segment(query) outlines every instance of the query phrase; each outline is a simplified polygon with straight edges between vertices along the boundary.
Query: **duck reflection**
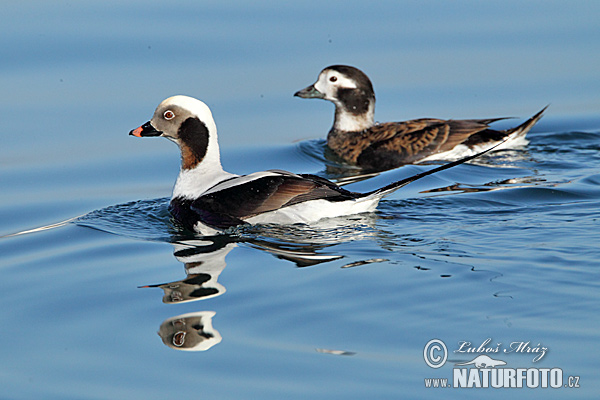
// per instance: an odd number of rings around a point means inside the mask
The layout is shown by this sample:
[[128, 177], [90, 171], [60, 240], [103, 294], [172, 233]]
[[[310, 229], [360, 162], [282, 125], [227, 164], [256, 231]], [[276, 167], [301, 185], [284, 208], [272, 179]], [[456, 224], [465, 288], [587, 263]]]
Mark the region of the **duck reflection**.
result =
[[226, 288], [216, 281], [226, 265], [225, 257], [237, 244], [220, 240], [203, 240], [174, 243], [175, 250], [174, 255], [176, 259], [184, 264], [186, 276], [184, 279], [173, 282], [143, 286], [143, 288], [160, 288], [164, 291], [163, 302], [167, 304], [182, 303], [215, 297], [225, 293]]
[[[200, 240], [181, 241], [174, 243], [174, 255], [176, 259], [184, 264], [186, 276], [184, 279], [166, 283], [146, 285], [141, 288], [160, 288], [164, 291], [163, 302], [167, 304], [182, 303], [215, 297], [225, 293], [226, 288], [218, 282], [218, 278], [226, 265], [226, 257], [242, 240], [237, 237], [222, 235]], [[317, 252], [338, 242], [328, 244], [320, 243], [301, 244], [289, 242], [270, 242], [266, 240], [253, 239], [249, 241], [243, 240], [244, 244], [257, 249], [271, 253], [278, 258], [289, 261], [300, 267], [306, 267], [343, 258], [343, 255], [322, 253]]]
[[[168, 304], [185, 303], [213, 298], [222, 295], [227, 289], [217, 280], [226, 266], [226, 257], [237, 246], [242, 245], [267, 252], [278, 258], [291, 262], [298, 267], [307, 267], [343, 258], [343, 255], [327, 253], [326, 249], [341, 242], [353, 240], [370, 235], [367, 225], [372, 225], [373, 219], [368, 216], [360, 216], [355, 219], [353, 224], [340, 229], [338, 225], [323, 226], [318, 230], [302, 226], [292, 227], [271, 226], [265, 227], [251, 227], [241, 235], [222, 235], [173, 242], [175, 259], [184, 264], [185, 278], [172, 282], [141, 286], [141, 288], [159, 288], [163, 290], [162, 302]], [[212, 318], [217, 314], [213, 311], [200, 311], [174, 316], [164, 321], [160, 326], [158, 333], [165, 345], [176, 350], [195, 351], [205, 351], [222, 341], [220, 333], [212, 326]], [[365, 263], [374, 262], [368, 259]], [[328, 229], [336, 229], [334, 233]]]
[[[225, 257], [237, 245], [227, 240], [193, 240], [185, 242], [174, 243], [175, 250], [174, 254], [176, 259], [184, 264], [186, 274], [186, 278], [178, 281], [167, 283], [142, 286], [142, 288], [161, 288], [163, 292], [163, 303], [170, 304], [190, 302], [219, 296], [226, 291], [225, 287], [218, 282], [218, 277], [226, 266]], [[205, 351], [222, 341], [220, 333], [212, 325], [212, 318], [216, 313], [212, 311], [200, 311], [174, 316], [164, 321], [160, 326], [158, 333], [165, 345], [176, 350], [189, 351]]]

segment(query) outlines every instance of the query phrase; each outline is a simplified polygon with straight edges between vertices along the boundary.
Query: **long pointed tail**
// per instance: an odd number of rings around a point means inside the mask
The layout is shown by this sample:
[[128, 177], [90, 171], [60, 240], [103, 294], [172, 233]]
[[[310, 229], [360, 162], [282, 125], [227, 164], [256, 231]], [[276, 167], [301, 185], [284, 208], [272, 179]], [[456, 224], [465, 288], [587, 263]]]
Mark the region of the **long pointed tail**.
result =
[[525, 136], [528, 131], [540, 120], [543, 115], [544, 111], [550, 106], [548, 105], [542, 109], [537, 113], [517, 127], [510, 129], [506, 131], [509, 136], [515, 136], [515, 134], [518, 136]]

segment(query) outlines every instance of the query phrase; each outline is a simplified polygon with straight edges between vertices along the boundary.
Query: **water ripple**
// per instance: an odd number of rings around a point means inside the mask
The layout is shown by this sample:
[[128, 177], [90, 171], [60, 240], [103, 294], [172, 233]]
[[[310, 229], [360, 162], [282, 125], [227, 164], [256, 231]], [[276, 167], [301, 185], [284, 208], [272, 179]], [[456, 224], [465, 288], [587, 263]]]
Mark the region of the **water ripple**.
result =
[[74, 223], [113, 234], [138, 239], [160, 241], [172, 241], [182, 234], [171, 221], [171, 218], [168, 210], [169, 198], [159, 198], [161, 199], [142, 200], [119, 204], [93, 211], [77, 219]]

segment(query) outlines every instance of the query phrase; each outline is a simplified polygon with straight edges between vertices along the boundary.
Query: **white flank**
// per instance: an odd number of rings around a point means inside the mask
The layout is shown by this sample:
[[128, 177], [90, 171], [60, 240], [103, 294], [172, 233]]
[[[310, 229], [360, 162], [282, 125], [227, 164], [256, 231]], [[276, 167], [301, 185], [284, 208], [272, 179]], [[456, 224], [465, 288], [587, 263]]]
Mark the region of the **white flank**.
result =
[[[452, 150], [445, 152], [433, 154], [419, 161], [420, 162], [424, 162], [438, 160], [456, 160], [476, 154], [486, 150], [498, 143], [498, 141], [492, 141], [494, 142], [489, 142], [473, 147], [468, 147], [462, 144], [455, 146]], [[520, 131], [514, 133], [501, 145], [494, 149], [494, 151], [521, 148], [527, 145], [529, 142], [526, 138], [527, 131]]]
[[378, 204], [381, 196], [365, 198], [355, 200], [349, 200], [338, 202], [333, 202], [321, 199], [308, 201], [265, 213], [246, 219], [246, 222], [253, 224], [262, 223], [286, 224], [303, 223], [307, 224], [315, 222], [325, 218], [331, 218], [374, 211]]

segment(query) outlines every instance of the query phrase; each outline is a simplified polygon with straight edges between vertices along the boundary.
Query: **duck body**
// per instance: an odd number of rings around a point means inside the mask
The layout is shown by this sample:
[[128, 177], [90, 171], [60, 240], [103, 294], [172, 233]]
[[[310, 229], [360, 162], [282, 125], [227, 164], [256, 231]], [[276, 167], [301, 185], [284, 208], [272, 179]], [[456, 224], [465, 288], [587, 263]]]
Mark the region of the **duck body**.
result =
[[525, 137], [528, 131], [540, 119], [545, 108], [517, 127], [506, 130], [495, 130], [490, 128], [489, 124], [506, 118], [471, 119], [467, 120], [446, 120], [431, 118], [424, 118], [400, 122], [374, 123], [375, 95], [370, 79], [363, 72], [356, 68], [342, 65], [333, 65], [322, 70], [317, 81], [312, 85], [295, 93], [295, 96], [303, 98], [319, 98], [333, 102], [335, 106], [334, 123], [327, 137], [327, 144], [344, 162], [358, 166], [367, 171], [380, 171], [395, 168], [402, 165], [435, 159], [458, 158], [477, 153], [483, 149], [503, 142], [499, 148], [527, 144]]
[[372, 211], [376, 208], [379, 198], [362, 198], [361, 194], [346, 190], [323, 178], [308, 174], [299, 175], [280, 170], [270, 170], [226, 179], [210, 188], [197, 198], [173, 197], [170, 203], [170, 212], [179, 221], [183, 221], [187, 228], [198, 230], [197, 221], [202, 221], [203, 224], [221, 229], [244, 224], [271, 223], [286, 224], [315, 222], [325, 217], [334, 217]]
[[366, 193], [361, 193], [349, 191], [324, 178], [309, 174], [299, 174], [278, 170], [261, 171], [246, 175], [237, 175], [224, 171], [221, 165], [216, 126], [209, 108], [202, 101], [186, 96], [173, 96], [160, 103], [150, 121], [131, 131], [130, 135], [141, 137], [163, 136], [176, 143], [181, 151], [181, 169], [174, 187], [169, 209], [173, 217], [186, 228], [206, 235], [213, 234], [232, 227], [245, 224], [271, 223], [278, 224], [311, 223], [323, 219], [373, 211], [384, 196], [415, 180], [473, 159], [490, 150], [435, 168]]

